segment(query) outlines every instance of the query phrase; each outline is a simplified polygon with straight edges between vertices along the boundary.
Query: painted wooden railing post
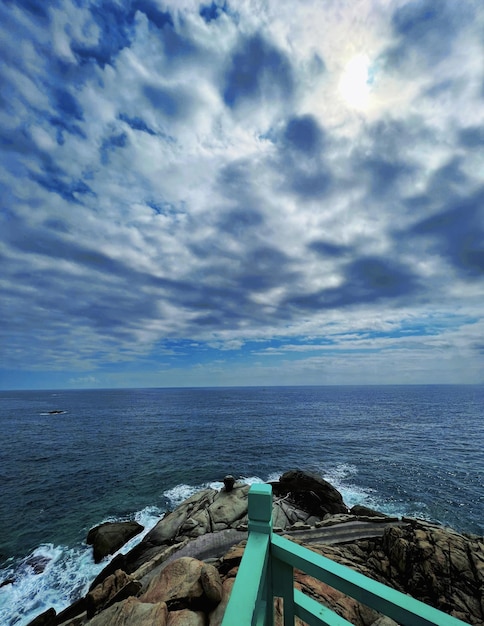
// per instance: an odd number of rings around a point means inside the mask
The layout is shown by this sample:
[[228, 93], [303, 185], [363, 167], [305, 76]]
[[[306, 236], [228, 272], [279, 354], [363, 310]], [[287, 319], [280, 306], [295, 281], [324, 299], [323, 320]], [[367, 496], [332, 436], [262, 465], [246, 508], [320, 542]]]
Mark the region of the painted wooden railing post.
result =
[[247, 543], [224, 615], [222, 626], [273, 626], [273, 603], [270, 552], [272, 529], [272, 489], [270, 485], [262, 484], [251, 485], [248, 497], [248, 519], [249, 534]]
[[259, 532], [264, 534], [271, 535], [272, 531], [272, 489], [271, 485], [265, 484], [255, 484], [251, 486], [248, 497], [248, 525], [249, 533], [254, 532]]
[[272, 535], [272, 487], [267, 484], [255, 484], [251, 486], [248, 497], [248, 524], [249, 536], [254, 533], [260, 533], [268, 537], [266, 572], [264, 581], [262, 581], [261, 597], [264, 607], [261, 607], [265, 616], [263, 621], [259, 622], [267, 626], [272, 626], [274, 618], [273, 614], [274, 606], [272, 583], [272, 565], [270, 557], [270, 550]]

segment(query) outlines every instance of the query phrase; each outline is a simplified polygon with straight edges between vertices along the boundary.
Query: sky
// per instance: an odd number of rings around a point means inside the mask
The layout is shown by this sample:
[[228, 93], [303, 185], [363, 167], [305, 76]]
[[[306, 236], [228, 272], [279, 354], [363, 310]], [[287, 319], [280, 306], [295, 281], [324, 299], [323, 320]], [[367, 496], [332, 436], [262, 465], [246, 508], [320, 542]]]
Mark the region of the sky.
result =
[[0, 389], [25, 389], [269, 385], [484, 383], [484, 6], [481, 0], [223, 0], [0, 0]]

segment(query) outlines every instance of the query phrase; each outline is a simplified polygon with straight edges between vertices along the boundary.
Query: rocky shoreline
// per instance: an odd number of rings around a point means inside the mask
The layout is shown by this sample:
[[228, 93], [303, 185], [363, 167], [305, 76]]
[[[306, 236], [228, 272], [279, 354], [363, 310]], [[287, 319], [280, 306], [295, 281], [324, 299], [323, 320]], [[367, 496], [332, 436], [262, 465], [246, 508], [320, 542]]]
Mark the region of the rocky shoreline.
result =
[[[228, 476], [222, 490], [206, 489], [195, 494], [163, 517], [135, 548], [112, 559], [93, 582], [87, 595], [58, 614], [52, 608], [39, 616], [28, 626], [220, 626], [224, 612], [243, 552], [247, 533], [247, 500], [249, 485], [235, 482]], [[484, 626], [484, 538], [460, 533], [422, 520], [391, 518], [360, 505], [348, 510], [339, 492], [320, 477], [303, 471], [291, 470], [273, 484], [273, 525], [275, 530], [319, 553], [403, 592], [475, 626]], [[294, 585], [357, 626], [393, 626], [395, 622], [303, 573], [296, 571]], [[97, 561], [111, 554], [143, 528], [133, 522], [105, 524], [90, 531], [89, 538]], [[280, 607], [276, 604], [276, 623], [280, 622]]]

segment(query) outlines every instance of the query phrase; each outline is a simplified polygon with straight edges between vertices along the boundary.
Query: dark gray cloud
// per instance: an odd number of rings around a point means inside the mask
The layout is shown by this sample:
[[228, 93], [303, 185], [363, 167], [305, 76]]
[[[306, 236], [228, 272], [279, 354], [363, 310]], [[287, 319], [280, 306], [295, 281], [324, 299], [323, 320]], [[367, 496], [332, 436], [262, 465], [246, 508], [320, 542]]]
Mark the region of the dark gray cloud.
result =
[[289, 147], [309, 156], [319, 156], [324, 144], [324, 132], [315, 118], [311, 115], [305, 115], [290, 118], [287, 123], [284, 133], [284, 137]]
[[256, 236], [265, 221], [262, 212], [249, 206], [245, 207], [240, 207], [223, 213], [217, 223], [218, 227], [223, 234], [229, 235], [238, 239]]
[[292, 66], [284, 52], [279, 50], [259, 33], [247, 38], [242, 38], [237, 49], [232, 55], [224, 80], [223, 99], [229, 108], [234, 108], [245, 101], [249, 101], [262, 103], [264, 98], [277, 99], [289, 99], [293, 96], [294, 80]]
[[484, 276], [484, 190], [483, 188], [464, 198], [454, 196], [450, 198], [444, 209], [412, 226], [410, 234], [427, 238], [434, 249], [448, 260], [458, 272], [469, 278], [478, 278]]
[[420, 290], [419, 279], [411, 270], [387, 257], [356, 257], [343, 267], [343, 280], [341, 285], [299, 295], [292, 295], [285, 304], [298, 310], [316, 311], [351, 306], [368, 303], [376, 303], [390, 299], [395, 304], [406, 305], [405, 298], [417, 295]]
[[417, 62], [426, 66], [431, 66], [445, 58], [451, 54], [453, 45], [462, 28], [468, 24], [473, 15], [472, 4], [468, 2], [456, 3], [449, 0], [442, 0], [438, 2], [431, 0], [413, 0], [395, 9], [392, 19], [392, 25], [397, 41], [386, 54], [386, 61], [392, 68], [401, 69], [409, 62], [413, 64]]
[[349, 253], [350, 249], [348, 247], [323, 240], [312, 240], [308, 245], [308, 249], [315, 252], [319, 255], [323, 257], [340, 257], [345, 255]]
[[469, 126], [461, 130], [459, 134], [459, 138], [461, 146], [467, 149], [482, 149], [484, 146], [484, 126]]
[[151, 105], [157, 112], [164, 115], [169, 119], [182, 119], [187, 117], [193, 109], [193, 99], [189, 92], [185, 89], [180, 87], [176, 88], [147, 85], [142, 89], [144, 94]]
[[104, 165], [108, 164], [109, 160], [109, 153], [114, 150], [126, 147], [128, 140], [128, 136], [124, 131], [119, 133], [113, 133], [108, 137], [103, 140], [100, 148], [101, 158], [101, 163]]
[[289, 192], [304, 200], [320, 199], [330, 193], [334, 182], [333, 174], [329, 165], [325, 158], [325, 152], [329, 151], [330, 147], [324, 130], [314, 117], [310, 115], [289, 117], [281, 132], [270, 132], [269, 136], [277, 148], [277, 156], [273, 165], [275, 169], [282, 177], [284, 190]]

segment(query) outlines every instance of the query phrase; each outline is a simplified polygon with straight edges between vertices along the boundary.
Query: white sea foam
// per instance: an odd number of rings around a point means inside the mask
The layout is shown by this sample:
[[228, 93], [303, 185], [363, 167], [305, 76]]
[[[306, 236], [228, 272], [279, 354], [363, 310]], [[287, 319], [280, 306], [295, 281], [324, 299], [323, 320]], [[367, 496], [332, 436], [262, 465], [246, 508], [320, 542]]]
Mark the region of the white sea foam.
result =
[[374, 509], [391, 516], [398, 516], [407, 515], [408, 513], [402, 503], [392, 501], [384, 498], [375, 490], [371, 488], [358, 485], [355, 479], [358, 473], [357, 467], [350, 464], [341, 463], [331, 468], [321, 468], [319, 471], [321, 475], [341, 493], [344, 501], [347, 506], [351, 507], [358, 504]]
[[[5, 626], [24, 626], [41, 613], [52, 606], [57, 612], [64, 610], [72, 602], [86, 593], [92, 581], [107, 563], [109, 558], [98, 564], [94, 563], [91, 547], [84, 544], [75, 547], [57, 546], [50, 544], [43, 544], [37, 548], [28, 556], [2, 572], [2, 580], [13, 579], [13, 583], [7, 584], [0, 588], [0, 625]], [[159, 507], [149, 506], [135, 513], [133, 518], [144, 527], [144, 531], [132, 539], [114, 554], [125, 553], [139, 543], [160, 518], [163, 512]], [[110, 518], [103, 521], [116, 521], [120, 518]]]
[[321, 476], [333, 486], [342, 494], [344, 502], [350, 507], [356, 504], [362, 504], [369, 506], [368, 502], [374, 492], [370, 489], [357, 486], [352, 480], [358, 473], [357, 469], [354, 465], [342, 463], [330, 468], [325, 468], [321, 470]]
[[[64, 609], [76, 598], [86, 591], [93, 578], [105, 564], [95, 564], [92, 557], [92, 549], [84, 545], [73, 548], [43, 544], [37, 548], [27, 557], [3, 573], [6, 579], [12, 578], [14, 582], [0, 588], [0, 623], [6, 626], [23, 626], [39, 614], [51, 607], [58, 612]], [[43, 571], [36, 573], [39, 567], [44, 567]]]
[[169, 500], [171, 507], [176, 507], [203, 487], [199, 487], [191, 485], [183, 484], [179, 484], [172, 488], [165, 491], [163, 495]]
[[[185, 500], [201, 490], [209, 488], [219, 490], [223, 487], [223, 481], [213, 481], [211, 482], [204, 483], [197, 485], [179, 484], [172, 488], [165, 491], [163, 495], [169, 500], [171, 509], [178, 506]], [[279, 473], [271, 473], [266, 480], [258, 476], [240, 477], [238, 480], [250, 485], [278, 480], [281, 474]]]

